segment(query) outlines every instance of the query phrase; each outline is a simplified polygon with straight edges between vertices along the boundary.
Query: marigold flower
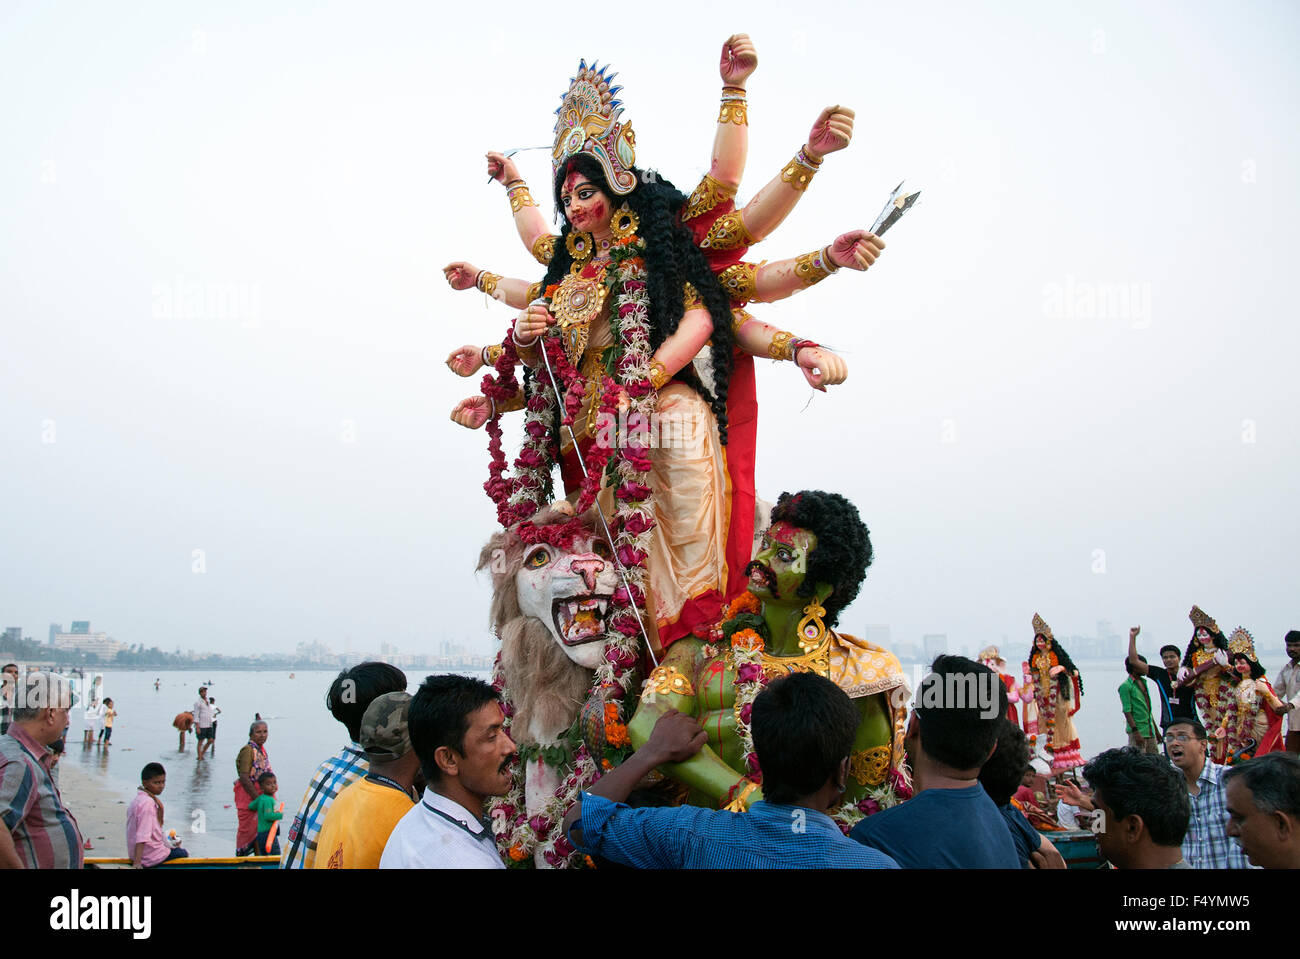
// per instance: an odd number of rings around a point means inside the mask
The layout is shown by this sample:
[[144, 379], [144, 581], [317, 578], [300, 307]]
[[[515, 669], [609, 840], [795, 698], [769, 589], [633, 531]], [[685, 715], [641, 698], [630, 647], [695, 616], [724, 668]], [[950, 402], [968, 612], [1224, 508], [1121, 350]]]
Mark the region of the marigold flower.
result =
[[733, 618], [743, 613], [760, 614], [762, 609], [760, 599], [747, 591], [738, 596], [729, 606], [725, 618]]
[[526, 853], [520, 844], [516, 843], [509, 848], [508, 853], [511, 860], [515, 862], [521, 862], [526, 857]]

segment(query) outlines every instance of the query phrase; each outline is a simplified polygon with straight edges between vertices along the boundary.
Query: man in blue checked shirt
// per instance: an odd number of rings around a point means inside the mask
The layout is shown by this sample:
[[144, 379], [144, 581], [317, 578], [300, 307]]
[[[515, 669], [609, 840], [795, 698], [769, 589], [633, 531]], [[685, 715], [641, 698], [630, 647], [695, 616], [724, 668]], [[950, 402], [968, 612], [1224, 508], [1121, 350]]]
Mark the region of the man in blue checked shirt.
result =
[[366, 662], [340, 672], [327, 691], [326, 702], [331, 714], [348, 729], [350, 740], [338, 753], [322, 762], [314, 773], [285, 839], [280, 868], [297, 869], [313, 867], [319, 833], [330, 805], [343, 789], [367, 775], [370, 765], [359, 743], [361, 722], [369, 705], [378, 697], [391, 692], [405, 692], [408, 680], [402, 670], [384, 662]]
[[839, 805], [846, 786], [850, 753], [860, 717], [850, 698], [830, 680], [810, 673], [795, 673], [773, 681], [753, 702], [751, 731], [763, 776], [764, 798], [742, 813], [688, 806], [632, 809], [622, 802], [646, 774], [665, 763], [683, 762], [698, 753], [706, 741], [705, 730], [690, 716], [671, 710], [659, 718], [647, 743], [582, 796], [565, 817], [564, 829], [579, 851], [637, 868], [898, 868], [893, 858], [846, 838], [827, 813]]

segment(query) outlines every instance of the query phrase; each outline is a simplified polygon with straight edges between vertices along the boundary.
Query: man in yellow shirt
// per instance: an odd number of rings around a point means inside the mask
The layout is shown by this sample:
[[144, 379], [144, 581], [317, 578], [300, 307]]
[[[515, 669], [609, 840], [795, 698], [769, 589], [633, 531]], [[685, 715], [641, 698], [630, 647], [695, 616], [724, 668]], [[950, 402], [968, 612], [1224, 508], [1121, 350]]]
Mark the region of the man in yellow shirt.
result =
[[361, 723], [359, 741], [369, 761], [369, 774], [345, 788], [329, 807], [317, 843], [317, 854], [313, 864], [316, 869], [377, 869], [388, 837], [398, 822], [418, 800], [419, 793], [415, 786], [421, 763], [411, 744], [408, 729], [410, 695], [404, 691], [387, 693], [376, 698], [366, 710]]

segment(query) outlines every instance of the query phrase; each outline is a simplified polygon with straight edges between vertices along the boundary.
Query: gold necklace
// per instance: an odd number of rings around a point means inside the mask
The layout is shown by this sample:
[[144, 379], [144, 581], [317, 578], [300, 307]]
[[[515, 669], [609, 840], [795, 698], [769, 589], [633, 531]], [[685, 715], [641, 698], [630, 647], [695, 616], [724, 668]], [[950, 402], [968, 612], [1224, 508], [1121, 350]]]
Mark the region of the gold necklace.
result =
[[828, 677], [830, 665], [830, 641], [833, 634], [828, 632], [822, 643], [812, 650], [797, 656], [772, 656], [764, 650], [761, 654], [761, 662], [765, 675], [770, 679], [791, 673], [800, 672], [814, 673], [824, 677]]

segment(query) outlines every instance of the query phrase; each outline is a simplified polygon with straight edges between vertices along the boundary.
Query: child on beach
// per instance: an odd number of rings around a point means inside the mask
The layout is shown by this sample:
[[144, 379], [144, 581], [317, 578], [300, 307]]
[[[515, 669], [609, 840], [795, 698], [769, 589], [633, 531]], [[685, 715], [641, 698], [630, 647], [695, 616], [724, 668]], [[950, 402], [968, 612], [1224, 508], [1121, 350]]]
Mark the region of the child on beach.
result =
[[164, 766], [152, 761], [141, 770], [141, 785], [127, 812], [126, 837], [128, 854], [135, 869], [151, 868], [173, 859], [186, 858], [190, 854], [176, 843], [169, 843], [163, 834], [164, 808], [159, 798], [165, 787], [166, 775]]
[[266, 772], [261, 775], [257, 781], [262, 794], [250, 802], [247, 808], [258, 815], [257, 835], [251, 855], [280, 855], [278, 836], [271, 837], [272, 828], [278, 833], [278, 826], [272, 826], [283, 817], [284, 803], [276, 804], [277, 781], [274, 773]]
[[112, 734], [114, 718], [117, 714], [111, 698], [106, 698], [104, 702], [105, 710], [104, 714], [103, 745], [109, 746]]

